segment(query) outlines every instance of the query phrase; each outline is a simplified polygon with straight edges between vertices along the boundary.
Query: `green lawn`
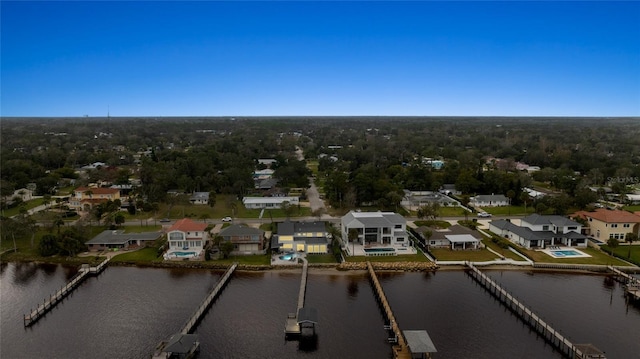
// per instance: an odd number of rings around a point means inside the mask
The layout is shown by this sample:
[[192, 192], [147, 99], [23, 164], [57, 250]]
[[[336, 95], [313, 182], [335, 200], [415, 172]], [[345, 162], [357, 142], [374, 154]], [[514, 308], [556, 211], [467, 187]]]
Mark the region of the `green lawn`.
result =
[[526, 207], [526, 212], [524, 206], [515, 206], [493, 207], [487, 207], [482, 209], [493, 215], [503, 216], [506, 215], [527, 215], [535, 213], [535, 208], [530, 205]]
[[[622, 245], [613, 249], [613, 253], [617, 256], [621, 258], [636, 264], [636, 265], [640, 265], [640, 245]], [[612, 249], [607, 245], [602, 246], [603, 251], [609, 253]]]
[[157, 262], [162, 262], [162, 257], [157, 257], [157, 249], [152, 247], [147, 247], [135, 251], [127, 252], [117, 255], [112, 258], [111, 262], [115, 263], [122, 262], [144, 263]]
[[603, 251], [592, 248], [579, 248], [579, 250], [591, 256], [586, 258], [554, 258], [543, 252], [538, 251], [521, 249], [521, 251], [527, 254], [527, 256], [536, 262], [553, 263], [583, 264], [604, 265], [609, 265], [624, 266], [629, 265], [624, 262], [607, 254]]
[[499, 258], [495, 254], [485, 249], [477, 250], [453, 250], [446, 248], [432, 248], [430, 250], [437, 260], [442, 261], [476, 261], [481, 262], [494, 260]]
[[226, 259], [214, 260], [207, 261], [206, 263], [219, 264], [230, 265], [236, 262], [242, 265], [271, 265], [271, 255], [251, 255], [233, 256], [233, 255]]
[[347, 262], [368, 262], [366, 261], [375, 262], [429, 262], [429, 259], [422, 254], [417, 254], [413, 255], [408, 255], [386, 256], [351, 256], [345, 257]]
[[337, 263], [336, 259], [333, 255], [329, 254], [308, 254], [306, 257], [309, 263]]
[[500, 247], [498, 244], [494, 243], [489, 239], [484, 238], [482, 242], [486, 246], [498, 253], [509, 259], [521, 261], [519, 260], [523, 260], [523, 258], [518, 255], [517, 254], [512, 252], [511, 250]]
[[2, 215], [6, 217], [11, 217], [16, 215], [20, 213], [20, 208], [24, 207], [25, 209], [29, 210], [43, 204], [43, 199], [41, 198], [37, 198], [26, 202], [24, 202], [19, 206], [8, 209], [6, 209], [2, 210]]
[[633, 206], [624, 206], [623, 209], [624, 210], [633, 212], [640, 211], [640, 205], [635, 205]]
[[446, 221], [434, 220], [436, 221], [430, 220], [419, 220], [414, 222], [415, 225], [419, 227], [421, 226], [425, 226], [441, 228], [448, 228], [452, 225], [448, 222]]

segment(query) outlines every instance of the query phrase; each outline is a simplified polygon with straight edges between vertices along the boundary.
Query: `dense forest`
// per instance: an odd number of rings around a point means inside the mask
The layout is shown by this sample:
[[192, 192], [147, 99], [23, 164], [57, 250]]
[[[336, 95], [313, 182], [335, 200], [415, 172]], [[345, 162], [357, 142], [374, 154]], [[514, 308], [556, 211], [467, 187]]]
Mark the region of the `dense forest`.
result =
[[[179, 118], [3, 118], [1, 131], [0, 186], [3, 197], [31, 184], [37, 195], [55, 195], [57, 189], [71, 183], [76, 186], [90, 183], [139, 184], [135, 194], [145, 202], [163, 202], [169, 189], [248, 195], [254, 191], [253, 172], [260, 168], [257, 158], [275, 158], [274, 175], [283, 187], [306, 187], [311, 173], [306, 163], [296, 158], [296, 148], [302, 149], [306, 159], [318, 161], [319, 182], [327, 198], [333, 206], [348, 207], [371, 203], [383, 208], [391, 208], [401, 200], [403, 190], [438, 190], [445, 184], [453, 184], [465, 196], [496, 193], [508, 195], [515, 205], [527, 199], [521, 189], [534, 183], [543, 183], [566, 196], [565, 200], [581, 206], [596, 199], [597, 194], [586, 188], [607, 186], [623, 193], [640, 178], [640, 118], [530, 118], [384, 117], [204, 118]], [[530, 173], [517, 169], [516, 164], [536, 165], [541, 170]], [[80, 175], [78, 169], [94, 163], [105, 163]], [[432, 161], [442, 161], [442, 168], [434, 166]]]

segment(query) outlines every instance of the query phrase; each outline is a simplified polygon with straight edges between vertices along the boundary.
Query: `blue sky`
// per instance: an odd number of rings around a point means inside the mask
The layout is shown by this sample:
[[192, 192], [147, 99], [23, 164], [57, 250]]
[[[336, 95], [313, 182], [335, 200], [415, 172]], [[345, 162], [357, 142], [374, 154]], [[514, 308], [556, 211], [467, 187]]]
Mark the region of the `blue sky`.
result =
[[156, 1], [112, 2], [82, 1], [58, 2], [1, 2], [1, 116], [10, 116], [124, 116], [263, 116], [284, 115], [551, 116], [640, 116], [640, 2], [481, 2], [363, 2], [220, 2], [212, 1], [182, 2]]

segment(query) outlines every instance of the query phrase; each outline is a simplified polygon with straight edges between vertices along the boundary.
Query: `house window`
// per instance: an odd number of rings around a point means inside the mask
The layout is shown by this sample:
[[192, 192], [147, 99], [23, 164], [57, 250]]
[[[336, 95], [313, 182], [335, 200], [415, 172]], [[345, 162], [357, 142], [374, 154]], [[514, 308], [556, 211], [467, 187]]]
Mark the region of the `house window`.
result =
[[395, 227], [397, 229], [401, 229], [402, 227], [402, 225], [400, 224], [396, 224]]
[[626, 223], [624, 224], [623, 225], [624, 228], [629, 228], [630, 226], [630, 224]]
[[543, 225], [542, 228], [542, 230], [549, 230], [549, 226], [547, 225]]
[[404, 242], [405, 238], [403, 237], [399, 237], [395, 239], [397, 240], [395, 241], [400, 242]]
[[436, 243], [436, 241], [432, 240], [431, 242], [430, 240], [430, 245], [435, 245]]
[[611, 228], [617, 228], [618, 226], [618, 224], [617, 223], [613, 223], [612, 225], [611, 223]]

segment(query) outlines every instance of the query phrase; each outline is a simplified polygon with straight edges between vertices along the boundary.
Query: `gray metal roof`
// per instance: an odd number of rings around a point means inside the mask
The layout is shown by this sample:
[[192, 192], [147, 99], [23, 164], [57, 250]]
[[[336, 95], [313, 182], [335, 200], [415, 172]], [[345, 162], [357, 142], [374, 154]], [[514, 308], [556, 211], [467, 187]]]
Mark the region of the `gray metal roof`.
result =
[[220, 232], [220, 236], [249, 236], [258, 235], [262, 236], [264, 232], [262, 230], [244, 225], [245, 224], [235, 224], [221, 230]]
[[85, 243], [88, 244], [124, 244], [130, 241], [135, 241], [139, 240], [144, 241], [151, 241], [156, 239], [162, 236], [160, 232], [129, 233], [124, 233], [124, 230], [105, 230], [90, 240]]
[[436, 348], [434, 344], [426, 331], [422, 330], [404, 330], [403, 333], [409, 347], [412, 353], [432, 353], [437, 352]]
[[552, 224], [558, 227], [573, 226], [580, 226], [580, 224], [568, 218], [562, 216], [556, 215], [546, 215], [532, 214], [523, 218], [522, 217], [522, 221], [533, 225], [545, 225]]
[[303, 307], [298, 310], [297, 319], [298, 323], [314, 323], [314, 324], [318, 323], [318, 316], [317, 309], [315, 308], [307, 307]]
[[459, 234], [457, 235], [445, 235], [446, 240], [447, 239], [452, 243], [477, 243], [481, 241], [469, 234]]

